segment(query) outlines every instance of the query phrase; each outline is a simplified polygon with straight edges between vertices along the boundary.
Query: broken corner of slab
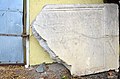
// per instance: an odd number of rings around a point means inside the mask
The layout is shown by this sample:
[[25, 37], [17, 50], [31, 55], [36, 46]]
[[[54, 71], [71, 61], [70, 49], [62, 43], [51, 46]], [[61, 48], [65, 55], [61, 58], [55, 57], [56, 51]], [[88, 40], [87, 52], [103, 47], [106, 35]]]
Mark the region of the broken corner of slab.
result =
[[118, 10], [118, 6], [115, 4], [94, 4], [80, 5], [76, 4], [78, 5], [46, 5], [43, 9], [38, 15], [32, 25], [33, 33], [35, 37], [36, 37], [42, 47], [50, 54], [51, 58], [55, 60], [56, 62], [63, 63], [70, 70], [72, 75], [76, 75], [78, 76], [92, 74], [105, 71], [112, 70], [118, 70], [119, 64], [119, 39]]

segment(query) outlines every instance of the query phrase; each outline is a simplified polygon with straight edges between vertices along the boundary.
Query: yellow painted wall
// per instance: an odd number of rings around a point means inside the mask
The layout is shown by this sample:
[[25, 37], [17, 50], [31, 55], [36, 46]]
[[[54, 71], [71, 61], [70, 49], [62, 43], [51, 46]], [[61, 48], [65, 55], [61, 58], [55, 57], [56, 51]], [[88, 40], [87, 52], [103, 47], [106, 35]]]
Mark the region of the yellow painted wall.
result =
[[[93, 4], [96, 3], [103, 3], [103, 0], [30, 0], [30, 23], [32, 23], [32, 22], [39, 13], [43, 7], [44, 5], [49, 4], [85, 4], [89, 3]], [[49, 63], [53, 62], [51, 58], [49, 56], [42, 48], [39, 44], [37, 40], [35, 39], [30, 29], [30, 65], [34, 65], [39, 64], [44, 62]]]

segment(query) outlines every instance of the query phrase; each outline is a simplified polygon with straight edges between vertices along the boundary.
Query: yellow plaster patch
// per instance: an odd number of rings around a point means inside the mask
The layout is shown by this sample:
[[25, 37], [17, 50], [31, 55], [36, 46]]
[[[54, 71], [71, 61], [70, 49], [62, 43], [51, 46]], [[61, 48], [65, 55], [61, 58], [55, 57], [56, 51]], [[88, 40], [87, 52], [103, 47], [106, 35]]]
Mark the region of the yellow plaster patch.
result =
[[30, 39], [30, 44], [31, 42], [30, 46], [31, 44], [30, 48], [31, 52], [30, 57], [30, 61], [31, 65], [33, 65], [45, 62], [50, 63], [52, 62], [52, 58], [51, 60], [48, 54], [46, 54], [48, 53], [44, 51], [40, 45], [39, 45], [37, 40], [35, 40], [37, 39], [33, 37], [35, 36], [31, 36]]

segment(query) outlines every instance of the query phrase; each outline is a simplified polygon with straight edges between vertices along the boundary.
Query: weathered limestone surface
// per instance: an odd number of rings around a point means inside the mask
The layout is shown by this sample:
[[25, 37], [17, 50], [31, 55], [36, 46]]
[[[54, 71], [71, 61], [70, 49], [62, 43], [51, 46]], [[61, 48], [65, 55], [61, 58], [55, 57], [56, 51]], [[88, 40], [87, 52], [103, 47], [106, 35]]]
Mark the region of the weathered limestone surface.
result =
[[[118, 16], [118, 6], [115, 4], [102, 4], [96, 5], [90, 4], [88, 5], [49, 5], [45, 6], [38, 16], [36, 18], [32, 26], [34, 35], [38, 40], [41, 46], [50, 54], [53, 59], [60, 59], [68, 65], [72, 65], [71, 66], [70, 70], [73, 75], [79, 75], [77, 76], [91, 74], [99, 72], [106, 71], [112, 69], [118, 70], [119, 64], [119, 35]], [[58, 61], [56, 62], [60, 62], [62, 61]]]

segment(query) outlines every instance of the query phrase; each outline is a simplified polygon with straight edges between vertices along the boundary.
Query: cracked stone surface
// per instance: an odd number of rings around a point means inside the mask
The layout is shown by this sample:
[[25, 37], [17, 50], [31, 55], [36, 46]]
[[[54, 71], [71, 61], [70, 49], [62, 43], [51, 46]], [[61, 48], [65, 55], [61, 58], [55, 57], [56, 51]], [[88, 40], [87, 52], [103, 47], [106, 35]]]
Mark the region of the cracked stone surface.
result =
[[94, 4], [96, 5], [91, 4], [87, 4], [85, 5], [48, 5], [43, 8], [43, 9], [36, 18], [32, 25], [33, 33], [39, 42], [42, 47], [47, 51], [54, 60], [60, 63], [62, 63], [70, 70], [72, 75], [76, 75], [78, 76], [92, 74], [104, 71], [113, 70], [118, 70], [119, 64], [119, 35], [118, 16], [118, 6], [115, 4]]

